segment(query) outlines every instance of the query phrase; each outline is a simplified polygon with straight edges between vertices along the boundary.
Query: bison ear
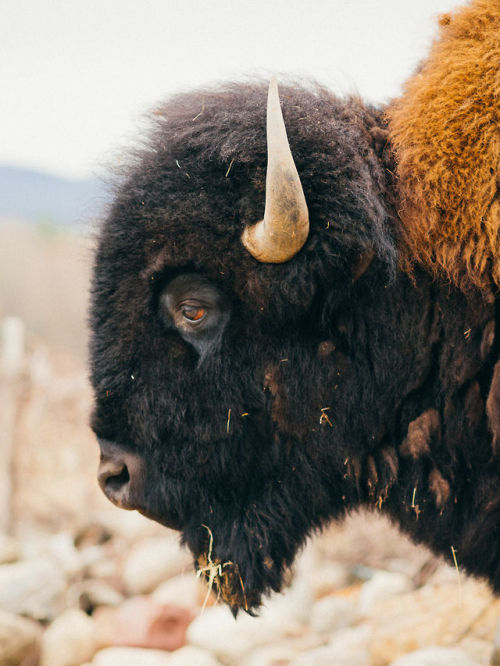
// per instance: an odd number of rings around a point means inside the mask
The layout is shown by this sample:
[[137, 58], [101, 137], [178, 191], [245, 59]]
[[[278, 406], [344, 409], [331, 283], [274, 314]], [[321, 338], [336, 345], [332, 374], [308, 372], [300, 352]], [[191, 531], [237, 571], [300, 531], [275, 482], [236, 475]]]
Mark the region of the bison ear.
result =
[[241, 242], [258, 262], [281, 263], [288, 261], [302, 248], [307, 239], [309, 231], [309, 221], [308, 210], [300, 179], [290, 149], [280, 105], [277, 82], [274, 76], [269, 85], [267, 112], [267, 131], [268, 161], [266, 177], [266, 198], [264, 219], [244, 230]]

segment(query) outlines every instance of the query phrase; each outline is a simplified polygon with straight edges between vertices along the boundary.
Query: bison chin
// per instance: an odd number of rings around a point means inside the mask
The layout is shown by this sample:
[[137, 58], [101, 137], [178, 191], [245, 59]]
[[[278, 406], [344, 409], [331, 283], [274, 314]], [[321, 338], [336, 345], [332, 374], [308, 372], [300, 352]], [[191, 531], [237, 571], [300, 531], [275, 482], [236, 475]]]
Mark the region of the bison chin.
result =
[[207, 596], [211, 593], [228, 605], [235, 616], [241, 609], [253, 616], [263, 602], [263, 598], [273, 592], [279, 592], [285, 583], [289, 569], [299, 549], [303, 544], [307, 535], [305, 530], [289, 524], [287, 520], [282, 518], [274, 522], [268, 513], [256, 517], [254, 508], [243, 511], [243, 516], [232, 520], [221, 512], [222, 520], [218, 520], [215, 510], [210, 516], [211, 520], [183, 530], [183, 541], [193, 553], [198, 576], [205, 580], [208, 587]]
[[254, 616], [263, 601], [263, 597], [267, 595], [272, 591], [278, 591], [282, 588], [284, 576], [287, 569], [286, 563], [276, 564], [270, 556], [256, 555], [247, 551], [247, 553], [240, 552], [237, 556], [219, 556], [215, 548], [213, 535], [210, 530], [207, 544], [204, 550], [197, 555], [195, 564], [197, 569], [198, 575], [204, 579], [207, 585], [207, 597], [211, 592], [217, 599], [227, 603], [235, 617], [241, 609]]

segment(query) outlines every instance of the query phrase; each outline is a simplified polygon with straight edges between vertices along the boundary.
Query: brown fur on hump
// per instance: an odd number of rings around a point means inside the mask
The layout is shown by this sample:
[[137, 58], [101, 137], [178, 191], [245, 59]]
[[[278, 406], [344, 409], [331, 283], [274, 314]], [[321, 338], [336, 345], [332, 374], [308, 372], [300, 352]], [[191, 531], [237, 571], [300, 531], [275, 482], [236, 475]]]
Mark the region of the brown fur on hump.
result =
[[388, 107], [389, 138], [396, 156], [397, 170], [398, 206], [406, 241], [402, 259], [404, 268], [410, 272], [415, 262], [423, 263], [437, 274], [443, 272], [455, 283], [465, 289], [473, 284], [482, 288], [493, 282], [500, 286], [500, 198], [498, 189], [500, 143], [498, 110], [500, 90], [500, 0], [474, 0], [471, 4], [440, 18], [440, 36], [433, 46], [429, 57], [406, 85], [402, 96]]

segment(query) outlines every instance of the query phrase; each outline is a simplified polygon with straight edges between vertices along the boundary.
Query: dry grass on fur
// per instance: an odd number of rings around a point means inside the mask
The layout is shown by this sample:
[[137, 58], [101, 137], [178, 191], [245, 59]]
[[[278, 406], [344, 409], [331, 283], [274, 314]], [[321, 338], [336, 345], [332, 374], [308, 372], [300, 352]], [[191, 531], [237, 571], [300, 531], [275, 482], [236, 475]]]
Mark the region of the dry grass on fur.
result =
[[498, 188], [499, 176], [500, 137], [498, 108], [500, 95], [500, 3], [496, 0], [474, 0], [471, 4], [441, 18], [440, 38], [435, 43], [428, 58], [407, 84], [403, 95], [391, 104], [388, 111], [390, 138], [397, 160], [397, 182], [400, 214], [407, 245], [402, 267], [410, 271], [416, 260], [438, 273], [444, 272], [456, 285], [466, 288], [472, 284], [483, 288], [492, 283], [500, 284], [500, 200]]
[[212, 559], [213, 547], [213, 533], [207, 525], [202, 526], [207, 530], [209, 537], [209, 541], [207, 553], [203, 554], [198, 557], [198, 566], [197, 577], [203, 576], [207, 583], [207, 593], [202, 608], [205, 608], [211, 593], [215, 586], [217, 600], [221, 599], [227, 603], [232, 607], [242, 607], [248, 611], [249, 609], [246, 597], [245, 588], [237, 565], [230, 561], [222, 563], [219, 559]]

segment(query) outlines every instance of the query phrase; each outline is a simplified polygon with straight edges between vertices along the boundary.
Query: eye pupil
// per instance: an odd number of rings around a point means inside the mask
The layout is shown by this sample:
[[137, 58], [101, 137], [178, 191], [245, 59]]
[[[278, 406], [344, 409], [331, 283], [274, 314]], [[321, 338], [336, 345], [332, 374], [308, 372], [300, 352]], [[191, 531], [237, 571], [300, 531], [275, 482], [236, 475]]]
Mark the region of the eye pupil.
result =
[[182, 313], [184, 317], [190, 321], [198, 321], [204, 317], [206, 312], [205, 308], [190, 306], [184, 306], [182, 309]]

